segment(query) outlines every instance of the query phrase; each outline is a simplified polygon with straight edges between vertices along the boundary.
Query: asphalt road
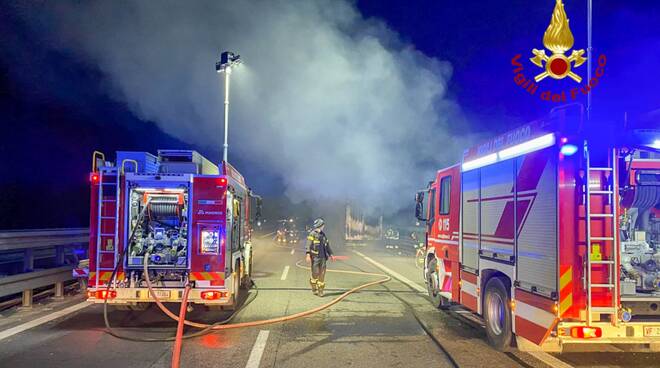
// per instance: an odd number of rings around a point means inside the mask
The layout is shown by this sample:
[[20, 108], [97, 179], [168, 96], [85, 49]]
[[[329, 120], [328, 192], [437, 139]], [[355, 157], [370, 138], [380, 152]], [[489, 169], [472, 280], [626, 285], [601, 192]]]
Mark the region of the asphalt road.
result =
[[[545, 363], [525, 352], [502, 353], [492, 350], [486, 343], [484, 330], [473, 316], [457, 307], [448, 312], [435, 310], [426, 299], [419, 269], [415, 267], [412, 256], [374, 245], [360, 247], [345, 247], [335, 250], [344, 257], [328, 267], [336, 269], [382, 273], [382, 266], [395, 272], [399, 278], [352, 295], [335, 306], [308, 317], [290, 322], [214, 333], [185, 341], [182, 354], [182, 366], [187, 367], [384, 367], [548, 367]], [[145, 343], [118, 339], [105, 333], [101, 305], [92, 305], [53, 321], [0, 340], [0, 367], [141, 367], [170, 367], [171, 343], [163, 342]], [[297, 313], [323, 304], [346, 290], [378, 278], [374, 276], [332, 273], [327, 274], [327, 292], [324, 298], [315, 297], [308, 288], [309, 271], [299, 266], [304, 256], [301, 246], [292, 247], [280, 246], [266, 240], [255, 243], [254, 280], [258, 288], [257, 297], [236, 316], [235, 322], [259, 320]], [[173, 336], [175, 324], [155, 307], [143, 312], [111, 311], [111, 322], [121, 334], [144, 337]], [[562, 354], [562, 360], [581, 367], [660, 366], [660, 355], [614, 352]], [[80, 296], [41, 305], [31, 310], [15, 310], [3, 313], [0, 319], [0, 339], [2, 331], [81, 302]], [[192, 320], [211, 322], [227, 318], [227, 312], [210, 312], [197, 308], [187, 316]]]

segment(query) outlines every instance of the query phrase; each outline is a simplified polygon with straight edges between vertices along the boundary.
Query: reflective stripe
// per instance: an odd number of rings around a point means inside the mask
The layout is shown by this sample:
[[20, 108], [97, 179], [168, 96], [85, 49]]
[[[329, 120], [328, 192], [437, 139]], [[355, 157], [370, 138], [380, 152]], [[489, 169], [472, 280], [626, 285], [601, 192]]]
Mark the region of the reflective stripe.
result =
[[540, 309], [528, 304], [520, 302], [520, 300], [516, 301], [515, 313], [516, 315], [533, 323], [546, 328], [550, 328], [554, 323], [555, 319], [554, 315], [541, 309]]
[[467, 280], [462, 280], [461, 290], [470, 295], [477, 297], [477, 286], [474, 284], [467, 282], [465, 281]]
[[191, 272], [189, 276], [190, 280], [209, 280], [213, 281], [213, 280], [217, 281], [224, 280], [225, 276], [224, 272]]

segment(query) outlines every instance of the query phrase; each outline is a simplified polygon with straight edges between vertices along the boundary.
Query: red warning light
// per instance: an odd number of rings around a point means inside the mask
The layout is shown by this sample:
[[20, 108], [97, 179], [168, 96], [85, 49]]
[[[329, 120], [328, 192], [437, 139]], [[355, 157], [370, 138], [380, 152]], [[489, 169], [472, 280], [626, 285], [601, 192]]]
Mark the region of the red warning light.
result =
[[219, 184], [222, 185], [226, 185], [227, 183], [227, 179], [223, 177], [224, 178], [220, 178], [219, 180]]
[[208, 300], [216, 300], [226, 296], [228, 294], [222, 292], [216, 291], [204, 291], [200, 293], [201, 299]]
[[116, 298], [117, 294], [118, 293], [114, 290], [110, 290], [109, 293], [107, 289], [105, 290], [97, 290], [96, 293], [96, 298], [99, 299], [112, 299]]
[[91, 174], [90, 179], [90, 181], [94, 184], [98, 183], [99, 181], [99, 175], [97, 174]]
[[570, 329], [571, 336], [575, 338], [582, 338], [586, 339], [591, 338], [598, 338], [602, 337], [602, 330], [600, 327], [580, 326], [575, 326]]

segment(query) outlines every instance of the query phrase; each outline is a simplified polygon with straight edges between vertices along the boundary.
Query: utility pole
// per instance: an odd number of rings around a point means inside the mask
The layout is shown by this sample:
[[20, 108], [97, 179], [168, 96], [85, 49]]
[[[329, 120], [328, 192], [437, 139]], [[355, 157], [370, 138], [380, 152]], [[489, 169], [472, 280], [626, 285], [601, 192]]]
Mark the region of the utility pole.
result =
[[229, 123], [228, 119], [229, 113], [229, 98], [230, 76], [233, 67], [238, 66], [241, 62], [240, 56], [232, 52], [226, 51], [221, 54], [220, 61], [216, 62], [216, 72], [224, 74], [224, 133], [223, 156], [223, 161], [228, 163], [228, 129]]

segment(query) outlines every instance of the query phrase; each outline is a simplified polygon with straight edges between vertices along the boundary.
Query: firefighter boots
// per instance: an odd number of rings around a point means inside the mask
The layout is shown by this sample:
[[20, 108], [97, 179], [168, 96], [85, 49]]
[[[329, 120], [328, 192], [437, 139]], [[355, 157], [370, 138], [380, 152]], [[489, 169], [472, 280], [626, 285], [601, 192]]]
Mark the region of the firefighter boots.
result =
[[312, 290], [312, 292], [316, 295], [318, 295], [318, 280], [313, 278], [310, 278], [310, 283]]
[[318, 281], [317, 284], [318, 292], [316, 293], [319, 297], [323, 297], [324, 293], [323, 291], [325, 284], [326, 283], [322, 282]]

